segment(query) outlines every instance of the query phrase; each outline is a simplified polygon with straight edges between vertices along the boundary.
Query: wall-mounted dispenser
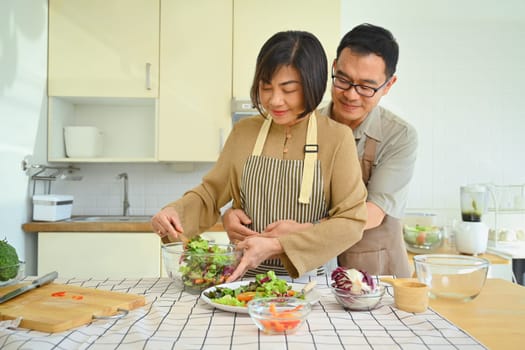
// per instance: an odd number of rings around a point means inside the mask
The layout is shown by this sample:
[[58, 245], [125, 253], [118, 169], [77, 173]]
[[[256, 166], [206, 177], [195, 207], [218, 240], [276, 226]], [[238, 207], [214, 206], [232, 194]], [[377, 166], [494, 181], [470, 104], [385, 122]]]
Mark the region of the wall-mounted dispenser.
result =
[[232, 125], [239, 121], [239, 120], [243, 118], [261, 114], [253, 106], [251, 100], [238, 100], [234, 98], [231, 102], [232, 120]]

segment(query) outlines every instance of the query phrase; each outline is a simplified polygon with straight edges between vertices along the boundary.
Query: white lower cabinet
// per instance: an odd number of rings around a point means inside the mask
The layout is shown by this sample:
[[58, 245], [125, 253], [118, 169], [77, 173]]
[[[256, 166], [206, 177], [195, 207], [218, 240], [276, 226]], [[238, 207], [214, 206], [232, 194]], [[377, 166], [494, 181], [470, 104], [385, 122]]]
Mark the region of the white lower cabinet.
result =
[[158, 277], [162, 275], [161, 252], [161, 242], [159, 237], [149, 232], [40, 232], [38, 236], [38, 276], [56, 270], [61, 278], [139, 278]]

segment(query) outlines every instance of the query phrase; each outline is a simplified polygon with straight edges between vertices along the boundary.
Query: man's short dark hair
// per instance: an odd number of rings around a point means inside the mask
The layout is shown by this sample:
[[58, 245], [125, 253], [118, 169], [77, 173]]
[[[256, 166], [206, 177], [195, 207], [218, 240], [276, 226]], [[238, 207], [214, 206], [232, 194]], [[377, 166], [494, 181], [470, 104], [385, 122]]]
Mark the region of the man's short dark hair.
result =
[[342, 38], [337, 49], [337, 59], [338, 59], [343, 49], [350, 48], [355, 53], [362, 55], [375, 54], [383, 58], [386, 67], [385, 72], [386, 77], [389, 78], [395, 74], [399, 53], [399, 48], [397, 43], [391, 32], [384, 28], [367, 23], [365, 23], [355, 27]]

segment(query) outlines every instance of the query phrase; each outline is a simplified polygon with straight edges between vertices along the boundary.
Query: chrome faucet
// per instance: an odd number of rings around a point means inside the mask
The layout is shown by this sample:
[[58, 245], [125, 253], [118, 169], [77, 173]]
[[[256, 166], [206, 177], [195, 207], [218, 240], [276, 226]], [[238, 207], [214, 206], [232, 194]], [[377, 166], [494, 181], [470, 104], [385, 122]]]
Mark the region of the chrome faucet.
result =
[[119, 179], [123, 179], [124, 192], [123, 203], [123, 216], [128, 216], [129, 212], [130, 202], [129, 204], [128, 193], [128, 174], [124, 172], [125, 173], [122, 173], [118, 174], [117, 178]]

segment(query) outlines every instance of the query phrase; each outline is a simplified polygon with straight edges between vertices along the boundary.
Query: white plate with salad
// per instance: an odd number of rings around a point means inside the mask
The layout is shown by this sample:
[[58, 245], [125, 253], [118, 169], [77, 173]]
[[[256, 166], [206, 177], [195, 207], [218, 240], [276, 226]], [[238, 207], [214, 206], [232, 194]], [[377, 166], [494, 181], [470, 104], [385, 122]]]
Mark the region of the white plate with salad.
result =
[[[218, 309], [229, 312], [245, 313], [246, 314], [248, 313], [248, 309], [246, 305], [242, 306], [235, 306], [217, 302], [207, 296], [209, 293], [214, 291], [218, 288], [228, 288], [234, 290], [240, 287], [249, 285], [250, 281], [235, 281], [237, 282], [228, 283], [215, 286], [209, 288], [205, 290], [201, 293], [201, 299], [206, 303]], [[320, 295], [317, 290], [313, 289], [305, 295], [305, 300], [309, 301], [312, 304], [317, 303], [320, 299]], [[291, 283], [287, 283], [296, 294], [300, 293], [305, 284]]]

